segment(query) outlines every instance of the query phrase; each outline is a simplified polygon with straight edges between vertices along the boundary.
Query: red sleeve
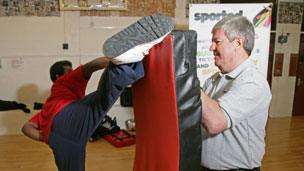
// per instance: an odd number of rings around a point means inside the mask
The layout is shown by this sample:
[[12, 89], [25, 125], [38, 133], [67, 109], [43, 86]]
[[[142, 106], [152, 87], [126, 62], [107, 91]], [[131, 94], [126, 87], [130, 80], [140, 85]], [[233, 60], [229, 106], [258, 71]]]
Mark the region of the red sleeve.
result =
[[38, 126], [39, 124], [39, 117], [40, 119], [41, 112], [40, 112], [36, 114], [28, 121], [36, 123]]

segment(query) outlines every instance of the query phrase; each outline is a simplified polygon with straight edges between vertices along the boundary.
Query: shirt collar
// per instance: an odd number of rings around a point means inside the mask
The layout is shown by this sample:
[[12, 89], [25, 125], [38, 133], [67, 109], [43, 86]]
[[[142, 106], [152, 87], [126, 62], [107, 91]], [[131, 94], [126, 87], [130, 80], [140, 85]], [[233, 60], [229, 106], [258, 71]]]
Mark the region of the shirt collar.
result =
[[248, 67], [251, 63], [250, 59], [247, 59], [243, 62], [233, 70], [230, 72], [226, 74], [221, 74], [221, 76], [224, 76], [228, 78], [233, 79], [237, 77], [240, 73]]

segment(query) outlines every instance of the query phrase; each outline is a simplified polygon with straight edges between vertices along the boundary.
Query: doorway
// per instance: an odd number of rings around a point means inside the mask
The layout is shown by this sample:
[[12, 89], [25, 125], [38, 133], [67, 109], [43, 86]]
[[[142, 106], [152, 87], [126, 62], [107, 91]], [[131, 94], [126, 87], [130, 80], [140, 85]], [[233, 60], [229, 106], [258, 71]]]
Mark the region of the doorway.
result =
[[297, 67], [297, 71], [295, 89], [295, 93], [294, 98], [292, 115], [295, 116], [300, 116], [298, 115], [304, 116], [304, 107], [303, 103], [304, 99], [304, 34], [301, 34], [300, 41], [299, 55]]

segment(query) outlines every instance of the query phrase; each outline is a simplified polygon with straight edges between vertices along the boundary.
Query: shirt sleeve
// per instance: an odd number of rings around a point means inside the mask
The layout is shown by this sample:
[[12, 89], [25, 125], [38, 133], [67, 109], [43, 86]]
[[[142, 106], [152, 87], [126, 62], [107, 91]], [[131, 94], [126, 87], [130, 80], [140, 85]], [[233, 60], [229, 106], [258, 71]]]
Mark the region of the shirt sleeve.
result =
[[263, 86], [257, 82], [253, 81], [241, 81], [243, 82], [238, 82], [238, 83], [231, 86], [228, 90], [224, 90], [224, 95], [219, 98], [218, 100], [219, 104], [224, 111], [225, 111], [227, 120], [231, 120], [231, 126], [234, 126], [241, 122], [245, 119], [250, 117], [253, 115], [257, 114], [257, 108], [258, 110], [260, 105], [261, 106], [268, 101], [267, 97], [268, 93], [263, 90]]
[[39, 120], [41, 113], [42, 112], [40, 112], [36, 114], [28, 121], [36, 123], [39, 127]]

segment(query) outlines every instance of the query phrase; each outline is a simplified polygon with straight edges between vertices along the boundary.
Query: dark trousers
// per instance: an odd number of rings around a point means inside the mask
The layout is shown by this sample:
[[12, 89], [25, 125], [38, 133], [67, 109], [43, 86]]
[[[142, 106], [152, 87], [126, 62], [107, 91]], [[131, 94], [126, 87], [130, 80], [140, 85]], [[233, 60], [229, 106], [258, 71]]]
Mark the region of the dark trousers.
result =
[[63, 108], [54, 119], [51, 132], [49, 136], [49, 145], [53, 151], [57, 167], [61, 171], [85, 171], [85, 152], [86, 144], [89, 138], [94, 131], [115, 102], [119, 97], [125, 87], [143, 77], [144, 73], [142, 62], [120, 65], [111, 64], [106, 68], [101, 77], [97, 90], [74, 102]]
[[201, 166], [201, 170], [199, 171], [260, 171], [260, 167], [252, 168], [254, 169], [247, 169], [241, 168], [235, 169], [221, 170], [210, 169], [205, 167]]

